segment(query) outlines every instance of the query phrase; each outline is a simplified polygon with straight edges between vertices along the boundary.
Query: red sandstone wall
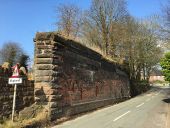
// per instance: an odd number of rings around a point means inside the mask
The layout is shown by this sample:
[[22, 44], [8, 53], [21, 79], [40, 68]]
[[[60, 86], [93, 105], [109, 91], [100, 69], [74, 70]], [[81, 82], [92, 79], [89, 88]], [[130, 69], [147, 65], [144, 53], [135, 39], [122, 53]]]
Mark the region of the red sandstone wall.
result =
[[87, 57], [81, 55], [81, 54], [77, 55], [73, 52], [67, 50], [69, 49], [64, 49], [66, 50], [63, 50], [62, 62], [63, 62], [61, 66], [59, 67], [63, 70], [59, 78], [58, 76], [58, 84], [62, 87], [61, 92], [63, 97], [62, 102], [63, 107], [71, 105], [69, 106], [75, 105], [79, 103], [85, 103], [97, 100], [111, 99], [118, 99], [127, 98], [130, 96], [129, 91], [129, 81], [127, 76], [125, 73], [121, 74], [117, 72], [114, 68], [106, 68], [104, 69], [105, 64], [102, 64], [102, 60], [99, 65], [98, 67], [94, 62], [94, 60]]
[[[114, 73], [110, 72], [103, 71], [102, 69], [98, 69], [102, 71], [94, 71], [93, 78], [95, 80], [91, 81], [91, 73], [87, 74], [87, 70], [83, 69], [75, 70], [77, 69], [71, 70], [70, 69], [70, 73], [68, 69], [69, 68], [65, 68], [69, 66], [68, 62], [63, 69], [64, 74], [63, 75], [59, 80], [59, 85], [63, 86], [62, 87], [63, 102], [63, 106], [67, 105], [71, 105], [82, 102], [81, 103], [95, 100], [111, 98], [115, 99], [118, 98], [129, 97], [129, 86], [128, 79], [124, 78], [123, 76], [119, 76]], [[81, 77], [83, 78], [79, 78], [79, 75], [83, 76]], [[84, 75], [88, 75], [88, 77], [86, 76]], [[88, 78], [89, 76], [89, 80]]]
[[49, 112], [49, 116], [54, 119], [62, 116], [66, 114], [70, 115], [82, 112], [87, 111], [126, 99], [130, 97], [129, 79], [125, 72], [124, 72], [115, 64], [106, 60], [99, 54], [86, 47], [85, 47], [78, 43], [70, 40], [68, 40], [55, 33], [50, 32], [48, 33], [37, 33], [35, 40], [35, 89], [35, 102], [38, 104], [44, 105]]

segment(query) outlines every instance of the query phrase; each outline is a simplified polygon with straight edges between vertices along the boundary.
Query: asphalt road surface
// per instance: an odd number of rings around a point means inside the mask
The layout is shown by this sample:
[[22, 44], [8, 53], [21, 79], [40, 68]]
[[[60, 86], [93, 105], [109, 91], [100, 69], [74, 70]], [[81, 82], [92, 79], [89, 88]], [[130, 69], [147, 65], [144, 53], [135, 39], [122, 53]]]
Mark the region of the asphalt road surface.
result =
[[72, 120], [65, 122], [54, 127], [52, 128], [170, 128], [168, 125], [170, 121], [170, 119], [168, 122], [168, 112], [170, 108], [170, 104], [169, 100], [170, 96], [170, 88], [160, 87], [153, 87], [151, 90], [146, 93], [136, 97], [124, 102], [108, 107], [96, 111], [82, 116]]

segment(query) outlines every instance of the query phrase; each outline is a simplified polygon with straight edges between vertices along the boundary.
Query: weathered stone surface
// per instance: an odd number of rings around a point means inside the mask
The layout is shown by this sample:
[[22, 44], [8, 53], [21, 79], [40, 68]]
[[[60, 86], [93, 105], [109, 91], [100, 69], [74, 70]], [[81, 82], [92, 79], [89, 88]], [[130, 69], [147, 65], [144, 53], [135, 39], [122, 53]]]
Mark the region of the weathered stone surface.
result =
[[49, 33], [51, 32], [47, 33], [44, 33], [40, 32], [42, 33], [37, 33], [35, 39], [35, 41], [40, 41], [49, 40], [53, 40], [54, 38], [54, 33]]
[[43, 108], [44, 107], [34, 104], [32, 106], [24, 108], [24, 110], [20, 111], [19, 114], [19, 118], [23, 120], [26, 119], [28, 119], [35, 118], [38, 113], [42, 112]]
[[[80, 63], [93, 66], [94, 68], [95, 66], [95, 69], [101, 68], [101, 62], [96, 61], [89, 58], [90, 57], [85, 57], [75, 53], [68, 51], [66, 51], [64, 55], [64, 58], [68, 60], [68, 58], [71, 62], [72, 61], [74, 60], [77, 64], [79, 62]], [[87, 69], [87, 66], [86, 67]]]
[[44, 95], [44, 91], [40, 89], [35, 89], [34, 93], [36, 94], [34, 95]]
[[50, 64], [39, 64], [37, 65], [36, 66], [36, 70], [53, 70], [54, 69], [54, 65]]
[[62, 65], [63, 61], [62, 63], [62, 60], [57, 59], [53, 59], [53, 64], [58, 65]]
[[48, 101], [52, 102], [56, 102], [61, 100], [62, 99], [62, 95], [51, 95], [48, 97]]
[[42, 76], [51, 76], [56, 73], [52, 70], [37, 70], [35, 73], [35, 77]]
[[53, 59], [51, 58], [37, 58], [36, 60], [35, 58], [35, 63], [38, 64], [52, 64], [53, 63]]
[[36, 101], [38, 105], [40, 102], [40, 106], [42, 104], [47, 105], [45, 103], [49, 102], [48, 97], [48, 95], [47, 97], [44, 93], [43, 95], [37, 95], [35, 98], [35, 103]]
[[53, 53], [52, 49], [37, 49], [36, 54], [48, 54]]
[[50, 45], [37, 45], [35, 46], [39, 49], [50, 49], [54, 48], [54, 46]]
[[55, 42], [51, 40], [41, 40], [43, 41], [37, 40], [35, 46], [42, 45], [46, 46], [47, 45], [53, 45]]
[[49, 82], [39, 82], [34, 84], [36, 90], [37, 89], [41, 89], [45, 90], [50, 89], [53, 87], [49, 86]]
[[87, 111], [113, 103], [124, 98], [129, 97], [129, 81], [126, 74], [118, 68], [118, 66], [114, 63], [104, 59], [101, 55], [94, 51], [74, 41], [63, 38], [62, 36], [56, 33], [52, 33], [37, 33], [35, 40], [35, 77], [35, 100], [37, 104], [42, 104], [46, 106], [52, 119], [59, 117], [63, 114], [75, 114], [81, 112]]
[[46, 54], [37, 54], [36, 53], [35, 58], [53, 58], [54, 55], [52, 53], [48, 53]]
[[60, 102], [48, 102], [48, 106], [51, 108], [55, 108], [63, 106], [62, 105], [62, 103]]
[[35, 82], [49, 82], [54, 78], [51, 76], [38, 76], [40, 77], [35, 77]]
[[[13, 98], [14, 90], [14, 86], [12, 85], [8, 85], [8, 81], [5, 80], [9, 78], [8, 77], [0, 73], [0, 76], [2, 75], [4, 77], [0, 77], [0, 86], [1, 89], [0, 94], [0, 119], [7, 118], [11, 115], [12, 111]], [[17, 86], [16, 101], [16, 113], [17, 113], [25, 107], [30, 105], [34, 103], [34, 83], [31, 81], [26, 80], [28, 79], [23, 78], [23, 83]]]
[[51, 120], [55, 120], [57, 118], [61, 117], [63, 113], [63, 109], [62, 111], [61, 107], [57, 107], [59, 108], [51, 108], [50, 115]]
[[47, 90], [44, 90], [44, 93], [47, 95], [58, 95], [59, 94], [59, 90], [55, 89], [51, 89]]

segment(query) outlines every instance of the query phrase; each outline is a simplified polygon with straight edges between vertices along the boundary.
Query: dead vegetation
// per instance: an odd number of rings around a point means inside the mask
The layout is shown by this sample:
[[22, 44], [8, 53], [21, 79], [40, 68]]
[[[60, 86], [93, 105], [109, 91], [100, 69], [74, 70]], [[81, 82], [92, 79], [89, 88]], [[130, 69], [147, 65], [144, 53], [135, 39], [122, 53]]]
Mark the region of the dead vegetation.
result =
[[29, 128], [27, 127], [35, 128], [39, 127], [40, 128], [46, 126], [44, 127], [48, 126], [48, 114], [44, 108], [43, 110], [39, 112], [36, 116], [32, 118], [26, 119], [15, 118], [15, 121], [13, 122], [9, 119], [2, 121], [1, 120], [0, 127], [1, 128]]

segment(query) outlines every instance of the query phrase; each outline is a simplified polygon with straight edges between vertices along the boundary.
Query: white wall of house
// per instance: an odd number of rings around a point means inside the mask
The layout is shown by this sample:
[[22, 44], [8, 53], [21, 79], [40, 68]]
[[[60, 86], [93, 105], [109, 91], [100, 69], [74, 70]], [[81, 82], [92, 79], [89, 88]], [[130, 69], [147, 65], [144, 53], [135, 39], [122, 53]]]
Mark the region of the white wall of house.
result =
[[164, 76], [150, 76], [149, 82], [160, 81], [165, 81], [164, 78]]

